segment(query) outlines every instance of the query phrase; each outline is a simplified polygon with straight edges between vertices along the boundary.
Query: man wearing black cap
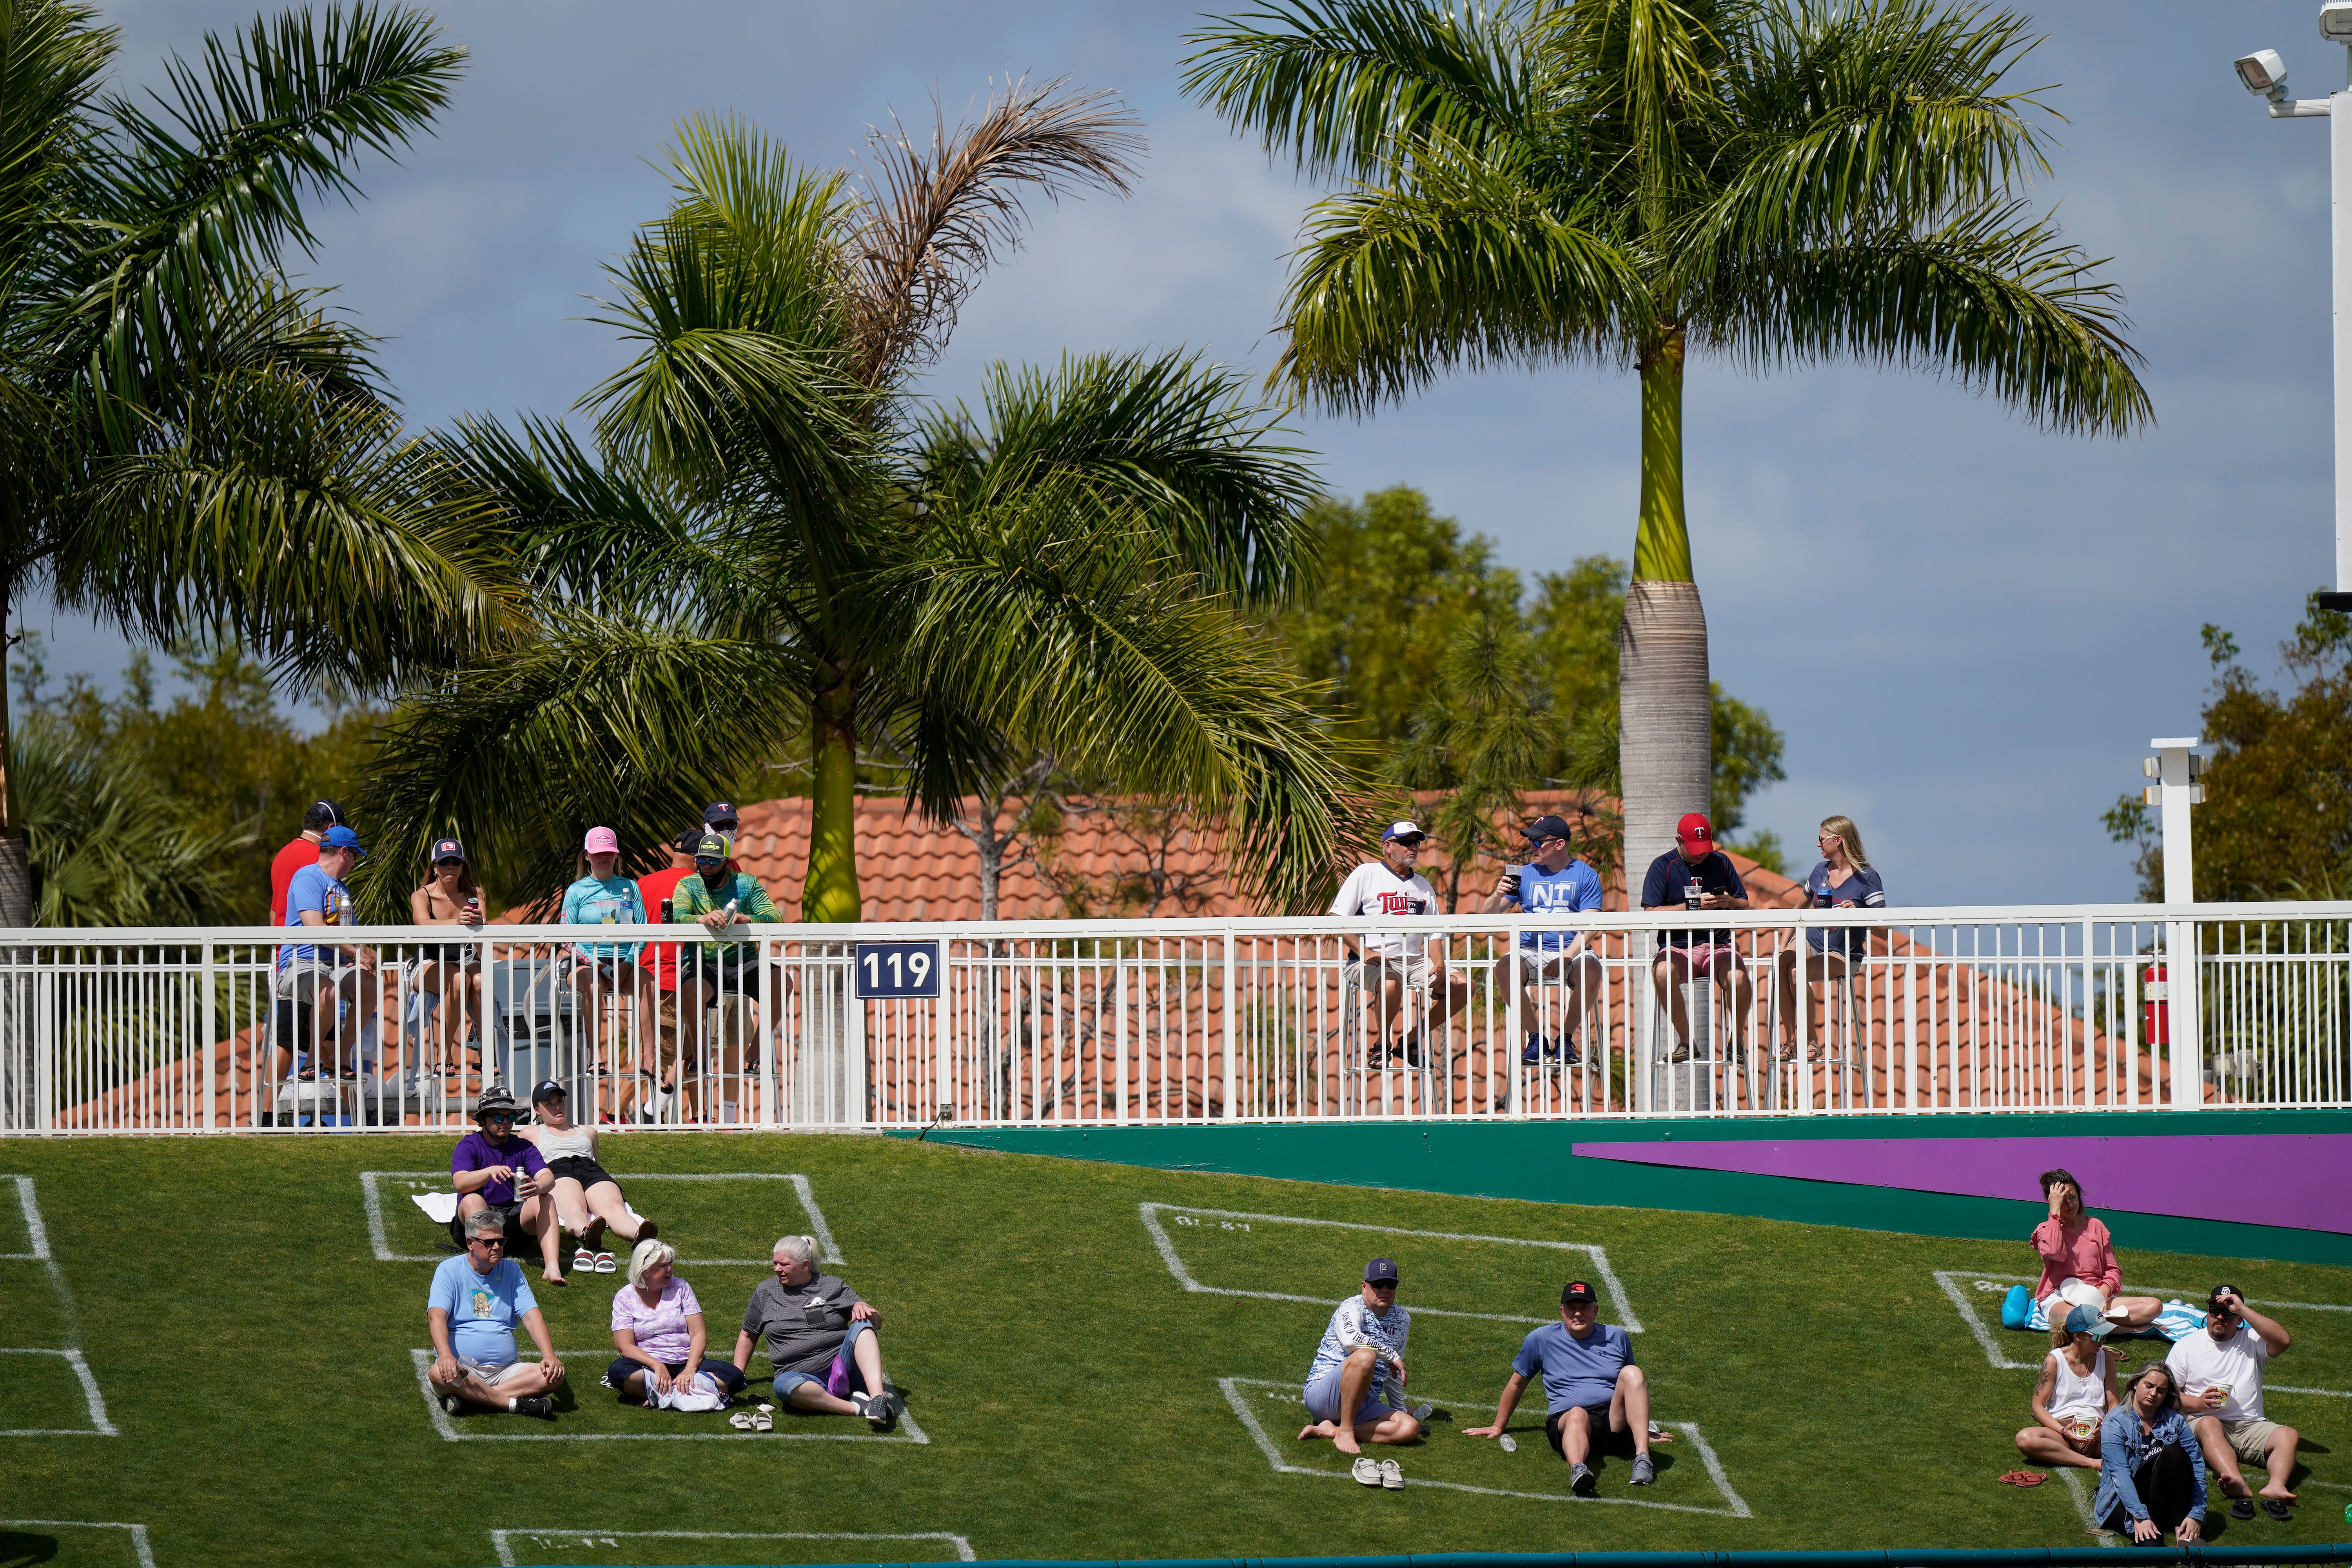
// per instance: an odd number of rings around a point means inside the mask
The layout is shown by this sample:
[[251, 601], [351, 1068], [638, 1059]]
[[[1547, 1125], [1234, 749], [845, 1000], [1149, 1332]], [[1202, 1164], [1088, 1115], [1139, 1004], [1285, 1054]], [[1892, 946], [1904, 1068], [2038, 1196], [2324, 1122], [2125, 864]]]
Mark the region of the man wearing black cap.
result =
[[2300, 1433], [2264, 1418], [2263, 1384], [2265, 1363], [2291, 1348], [2291, 1336], [2278, 1322], [2252, 1310], [2233, 1284], [2221, 1284], [2209, 1293], [2206, 1328], [2175, 1342], [2166, 1360], [2179, 1390], [2180, 1412], [2189, 1420], [2213, 1478], [2231, 1501], [2231, 1517], [2243, 1521], [2254, 1518], [2256, 1501], [2240, 1470], [2240, 1459], [2264, 1467], [2267, 1480], [2258, 1495], [2263, 1511], [2280, 1522], [2290, 1519], [2296, 1495], [2288, 1485], [2296, 1459]]
[[1412, 1441], [1422, 1430], [1416, 1417], [1389, 1401], [1391, 1394], [1401, 1396], [1407, 1378], [1404, 1354], [1410, 1325], [1408, 1310], [1398, 1304], [1399, 1271], [1394, 1261], [1382, 1257], [1367, 1264], [1359, 1295], [1336, 1307], [1309, 1370], [1302, 1394], [1312, 1421], [1297, 1434], [1300, 1440], [1329, 1437], [1340, 1452], [1357, 1456], [1351, 1473], [1360, 1484], [1401, 1490], [1404, 1485], [1400, 1465], [1393, 1459], [1375, 1461], [1360, 1451], [1363, 1441], [1391, 1446]]
[[1494, 1438], [1504, 1434], [1522, 1391], [1535, 1376], [1542, 1376], [1549, 1409], [1545, 1428], [1548, 1440], [1570, 1467], [1570, 1488], [1577, 1496], [1592, 1496], [1597, 1480], [1587, 1460], [1595, 1447], [1603, 1441], [1621, 1447], [1630, 1436], [1633, 1453], [1631, 1485], [1646, 1486], [1654, 1483], [1649, 1395], [1642, 1369], [1636, 1365], [1624, 1330], [1597, 1322], [1597, 1295], [1589, 1281], [1573, 1280], [1562, 1290], [1559, 1323], [1538, 1327], [1527, 1335], [1499, 1398], [1495, 1422], [1487, 1426], [1465, 1429], [1465, 1436]]
[[[1523, 931], [1513, 963], [1528, 1036], [1521, 1060], [1535, 1066], [1546, 1058], [1571, 1064], [1580, 1060], [1573, 1043], [1576, 1022], [1583, 1014], [1587, 998], [1600, 994], [1607, 974], [1599, 958], [1589, 951], [1589, 932], [1546, 930]], [[1529, 863], [1505, 870], [1483, 909], [1487, 914], [1518, 910], [1535, 914], [1568, 914], [1602, 910], [1603, 891], [1600, 876], [1586, 860], [1573, 856], [1569, 824], [1559, 816], [1547, 815], [1524, 828], [1529, 849]], [[1557, 1036], [1546, 1036], [1537, 987], [1561, 988]]]

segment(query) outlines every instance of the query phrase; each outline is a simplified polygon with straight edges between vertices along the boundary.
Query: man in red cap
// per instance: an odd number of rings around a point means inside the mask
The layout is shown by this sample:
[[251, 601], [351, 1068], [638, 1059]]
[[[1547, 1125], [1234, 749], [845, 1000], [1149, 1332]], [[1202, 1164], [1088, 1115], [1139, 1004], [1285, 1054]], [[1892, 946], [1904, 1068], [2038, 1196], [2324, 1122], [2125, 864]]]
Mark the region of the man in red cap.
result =
[[[1676, 850], [1658, 857], [1648, 868], [1641, 901], [1645, 910], [1746, 910], [1751, 907], [1737, 870], [1716, 845], [1707, 816], [1692, 811], [1678, 822]], [[1754, 988], [1738, 956], [1731, 930], [1696, 931], [1682, 927], [1660, 932], [1662, 946], [1653, 969], [1660, 1002], [1668, 1007], [1678, 1039], [1669, 1058], [1676, 1063], [1689, 1059], [1690, 1024], [1680, 984], [1703, 976], [1727, 989], [1733, 1020], [1742, 1017]]]

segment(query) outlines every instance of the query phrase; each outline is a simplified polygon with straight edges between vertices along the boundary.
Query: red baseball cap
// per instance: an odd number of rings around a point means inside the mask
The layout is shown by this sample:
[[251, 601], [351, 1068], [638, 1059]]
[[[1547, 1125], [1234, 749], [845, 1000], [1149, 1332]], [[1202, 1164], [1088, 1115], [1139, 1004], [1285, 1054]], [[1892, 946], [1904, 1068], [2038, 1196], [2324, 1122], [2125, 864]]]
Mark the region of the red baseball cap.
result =
[[1710, 852], [1716, 847], [1707, 816], [1703, 813], [1692, 812], [1682, 816], [1677, 826], [1676, 836], [1678, 842], [1686, 847]]

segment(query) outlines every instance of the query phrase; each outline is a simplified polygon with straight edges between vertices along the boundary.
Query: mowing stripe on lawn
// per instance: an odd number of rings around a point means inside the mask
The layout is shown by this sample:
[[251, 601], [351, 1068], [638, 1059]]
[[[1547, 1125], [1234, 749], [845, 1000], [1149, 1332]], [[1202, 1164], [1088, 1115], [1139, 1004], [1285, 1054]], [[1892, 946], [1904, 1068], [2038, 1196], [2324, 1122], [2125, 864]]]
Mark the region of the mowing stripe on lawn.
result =
[[[1415, 1230], [1394, 1226], [1289, 1215], [1240, 1212], [1160, 1202], [1145, 1202], [1139, 1205], [1140, 1218], [1168, 1269], [1186, 1291], [1332, 1306], [1335, 1301], [1319, 1297], [1210, 1286], [1197, 1280], [1184, 1266], [1166, 1229], [1159, 1223], [1159, 1213], [1205, 1215], [1221, 1219], [1353, 1230], [1439, 1240], [1475, 1242], [1583, 1253], [1610, 1293], [1621, 1327], [1629, 1334], [1644, 1331], [1601, 1246], [1538, 1239]], [[1517, 1323], [1545, 1324], [1557, 1319], [1454, 1310], [1414, 1305], [1410, 1309], [1414, 1316], [1442, 1316]]]
[[[1605, 1503], [1741, 1519], [1754, 1518], [1748, 1505], [1733, 1489], [1722, 1466], [1695, 1422], [1658, 1422], [1659, 1426], [1671, 1428], [1689, 1441], [1727, 1507], [1715, 1508], [1626, 1497], [1580, 1498], [1568, 1491], [1542, 1492], [1479, 1486], [1463, 1482], [1405, 1477], [1405, 1485], [1433, 1487], [1477, 1494], [1549, 1501]], [[1293, 1464], [1286, 1460], [1241, 1392], [1246, 1386], [1286, 1391], [1290, 1399], [1297, 1399], [1297, 1385], [1258, 1378], [1220, 1378], [1217, 1384], [1275, 1472], [1352, 1481], [1349, 1472]], [[1431, 1401], [1450, 1409], [1493, 1411], [1496, 1406], [1439, 1399]]]
[[[810, 1224], [810, 1232], [817, 1243], [819, 1261], [833, 1264], [846, 1263], [814, 1198], [808, 1177], [801, 1173], [740, 1172], [737, 1173], [635, 1173], [626, 1178], [631, 1182], [779, 1181], [791, 1183]], [[428, 1178], [438, 1190], [446, 1187], [449, 1173], [442, 1171], [367, 1171], [360, 1173], [372, 1246], [376, 1260], [391, 1262], [438, 1262], [454, 1253], [422, 1255], [399, 1254], [392, 1251], [377, 1179]], [[693, 1258], [679, 1257], [681, 1266], [705, 1267], [719, 1266], [769, 1267], [772, 1258]]]
[[[2039, 1276], [2006, 1276], [1962, 1270], [1937, 1270], [1933, 1277], [1945, 1295], [1953, 1302], [1992, 1366], [1998, 1370], [2037, 1370], [2042, 1363], [2042, 1358], [2025, 1363], [2009, 1359], [1976, 1310], [1969, 1292], [1959, 1288], [1961, 1279], [1997, 1289], [2004, 1283], [2037, 1283]], [[2263, 1392], [2352, 1398], [2352, 1391], [2277, 1384], [2264, 1380]], [[2350, 1305], [2261, 1300], [2252, 1303], [2291, 1310], [2342, 1312], [2352, 1311]], [[2107, 1347], [2114, 1351], [2126, 1342], [2109, 1341]], [[2158, 1292], [2179, 1298], [2181, 1291]]]
[[0, 1520], [0, 1528], [30, 1527], [44, 1529], [61, 1529], [121, 1530], [127, 1531], [140, 1568], [156, 1568], [147, 1533], [148, 1527], [143, 1524], [100, 1521], [50, 1520]]
[[957, 1561], [974, 1562], [977, 1558], [967, 1538], [949, 1532], [868, 1533], [806, 1532], [731, 1532], [681, 1531], [605, 1531], [507, 1529], [489, 1531], [500, 1568], [518, 1568], [511, 1542], [519, 1537], [532, 1545], [543, 1541], [586, 1546], [608, 1545], [618, 1551], [623, 1541], [640, 1539], [667, 1539], [703, 1541], [760, 1541], [945, 1542], [954, 1546]]
[[[441, 1406], [428, 1377], [436, 1352], [429, 1348], [410, 1350], [420, 1390], [435, 1428], [448, 1441], [667, 1441], [697, 1440], [740, 1441], [770, 1436], [799, 1440], [820, 1440], [927, 1445], [930, 1441], [908, 1412], [900, 1408], [894, 1432], [774, 1431], [767, 1434], [745, 1433], [730, 1429], [703, 1432], [606, 1432], [583, 1433], [539, 1431], [460, 1431]], [[599, 1349], [558, 1352], [558, 1356], [590, 1362], [613, 1356], [611, 1345]], [[486, 1417], [494, 1419], [501, 1413], [484, 1411], [467, 1422]], [[525, 1354], [519, 1359], [537, 1361], [536, 1355]]]

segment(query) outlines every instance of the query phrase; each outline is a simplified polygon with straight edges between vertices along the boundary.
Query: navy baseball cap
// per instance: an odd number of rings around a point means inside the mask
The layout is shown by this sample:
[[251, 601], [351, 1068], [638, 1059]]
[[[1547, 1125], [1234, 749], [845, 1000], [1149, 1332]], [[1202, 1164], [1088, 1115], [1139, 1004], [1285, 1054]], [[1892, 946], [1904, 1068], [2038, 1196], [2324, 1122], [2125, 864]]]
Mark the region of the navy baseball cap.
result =
[[356, 832], [349, 826], [338, 825], [328, 828], [321, 837], [320, 845], [323, 849], [349, 849], [364, 858], [366, 853]]
[[1565, 819], [1556, 815], [1547, 815], [1528, 825], [1522, 831], [1530, 841], [1538, 842], [1549, 839], [1569, 840], [1571, 837], [1570, 829]]
[[1366, 1283], [1397, 1282], [1400, 1277], [1397, 1265], [1391, 1258], [1377, 1258], [1368, 1262], [1362, 1278]]
[[1573, 1280], [1565, 1287], [1560, 1297], [1562, 1305], [1584, 1303], [1597, 1303], [1597, 1296], [1591, 1283], [1581, 1280]]
[[467, 858], [461, 842], [451, 837], [435, 841], [430, 858], [435, 863], [453, 858], [462, 862]]
[[704, 820], [707, 825], [732, 824], [739, 821], [739, 815], [734, 806], [729, 803], [714, 802], [706, 807]]
[[552, 1100], [568, 1098], [567, 1090], [561, 1082], [551, 1079], [540, 1082], [534, 1089], [531, 1095], [531, 1103], [535, 1106], [546, 1103]]

